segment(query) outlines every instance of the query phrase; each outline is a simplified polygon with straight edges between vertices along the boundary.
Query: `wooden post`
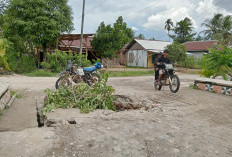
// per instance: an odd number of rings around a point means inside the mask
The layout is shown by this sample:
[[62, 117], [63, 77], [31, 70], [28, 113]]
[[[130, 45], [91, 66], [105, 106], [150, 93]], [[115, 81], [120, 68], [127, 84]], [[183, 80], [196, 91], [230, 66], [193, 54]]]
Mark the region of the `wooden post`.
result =
[[88, 37], [84, 38], [86, 39], [85, 42], [86, 54], [86, 61], [88, 57], [88, 42], [87, 44], [88, 39], [87, 41]]

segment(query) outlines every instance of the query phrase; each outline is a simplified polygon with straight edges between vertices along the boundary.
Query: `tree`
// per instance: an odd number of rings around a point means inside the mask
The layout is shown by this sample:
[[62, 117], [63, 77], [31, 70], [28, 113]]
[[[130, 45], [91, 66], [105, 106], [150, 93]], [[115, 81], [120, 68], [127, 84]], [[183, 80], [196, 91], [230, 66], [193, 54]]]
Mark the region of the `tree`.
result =
[[184, 45], [177, 42], [175, 42], [172, 44], [167, 46], [168, 49], [170, 53], [169, 56], [170, 60], [174, 62], [185, 62], [187, 57], [186, 50], [185, 46]]
[[118, 51], [127, 43], [133, 38], [133, 32], [131, 28], [128, 28], [126, 23], [124, 21], [123, 23], [123, 18], [120, 16], [113, 25], [113, 27], [110, 25], [105, 25], [105, 23], [103, 21], [98, 28], [95, 36], [94, 37], [92, 42], [91, 43], [92, 46], [94, 51], [96, 52], [98, 56], [105, 58], [109, 58], [111, 59], [115, 56], [115, 52]]
[[1, 0], [0, 3], [0, 36], [2, 36], [2, 32], [1, 28], [3, 23], [3, 16], [4, 12], [7, 8], [7, 7], [9, 4], [9, 0]]
[[136, 37], [135, 38], [141, 39], [145, 39], [145, 38], [144, 34], [140, 34]]
[[59, 35], [62, 33], [71, 31], [73, 28], [71, 7], [67, 5], [69, 4], [67, 0], [48, 0], [50, 1], [44, 0], [12, 0], [7, 9], [4, 13], [3, 20], [4, 20], [3, 27], [4, 36], [9, 39], [15, 36], [20, 37], [24, 42], [29, 47], [32, 52], [35, 47], [42, 47], [45, 52], [49, 45], [54, 45]]
[[232, 16], [230, 15], [228, 15], [224, 17], [222, 21], [221, 30], [220, 28], [216, 34], [215, 33], [215, 38], [222, 42], [223, 45], [227, 45], [231, 43], [232, 39]]
[[168, 21], [165, 22], [165, 28], [168, 32], [169, 40], [170, 42], [170, 37], [169, 33], [170, 31], [173, 27], [173, 23], [170, 18], [166, 20]]
[[194, 39], [194, 35], [195, 37], [196, 33], [193, 33], [193, 25], [191, 19], [190, 20], [187, 16], [185, 19], [178, 22], [177, 23], [173, 30], [174, 34], [175, 35], [170, 35], [171, 38], [175, 41], [180, 42], [178, 43], [183, 43], [187, 41], [193, 41]]
[[3, 14], [3, 13], [6, 9], [10, 2], [10, 0], [1, 0], [0, 3], [0, 15]]
[[221, 28], [223, 16], [222, 14], [215, 14], [213, 18], [211, 19], [204, 20], [206, 21], [200, 25], [203, 26], [207, 28], [206, 30], [202, 31], [203, 34], [204, 32], [205, 37], [207, 40], [212, 39], [214, 38], [215, 34], [217, 34], [218, 33], [220, 28]]
[[204, 33], [206, 40], [215, 39], [219, 40], [223, 45], [231, 44], [230, 43], [232, 39], [232, 16], [230, 15], [225, 16], [225, 17], [221, 14], [215, 14], [213, 18], [211, 19], [207, 19], [203, 24], [202, 22], [202, 26], [206, 27], [206, 30], [202, 31], [202, 33]]

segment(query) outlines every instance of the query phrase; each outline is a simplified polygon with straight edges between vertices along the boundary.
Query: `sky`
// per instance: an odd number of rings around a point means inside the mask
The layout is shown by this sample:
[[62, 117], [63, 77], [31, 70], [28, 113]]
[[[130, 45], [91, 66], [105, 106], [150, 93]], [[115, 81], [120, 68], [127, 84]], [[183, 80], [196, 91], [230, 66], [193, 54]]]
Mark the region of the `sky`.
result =
[[[178, 21], [182, 20], [186, 17], [188, 17], [193, 21], [194, 31], [197, 33], [205, 29], [200, 25], [207, 19], [212, 18], [214, 14], [218, 13], [222, 13], [224, 15], [232, 15], [232, 0], [86, 0], [85, 15], [84, 29], [84, 33], [95, 33], [100, 23], [103, 21], [107, 24], [113, 24], [119, 16], [123, 17], [128, 26], [134, 30], [136, 35], [140, 34], [144, 34], [148, 39], [153, 37], [158, 40], [168, 40], [167, 32], [164, 28], [165, 22], [168, 18], [171, 18], [175, 25]], [[83, 1], [81, 0], [69, 0], [69, 4], [72, 8], [74, 20], [73, 21], [75, 30], [71, 33], [80, 33], [81, 27], [81, 17]]]

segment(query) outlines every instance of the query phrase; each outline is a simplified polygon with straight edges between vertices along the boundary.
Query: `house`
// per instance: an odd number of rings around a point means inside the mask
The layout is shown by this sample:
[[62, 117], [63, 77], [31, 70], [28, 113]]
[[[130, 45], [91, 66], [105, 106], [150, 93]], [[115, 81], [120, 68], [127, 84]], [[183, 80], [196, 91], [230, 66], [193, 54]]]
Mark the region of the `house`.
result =
[[[80, 51], [80, 44], [81, 34], [62, 34], [58, 39], [56, 45], [56, 49], [61, 50], [59, 51], [63, 51], [70, 52], [71, 51], [75, 53], [79, 53]], [[91, 42], [93, 39], [94, 34], [83, 34], [83, 38], [82, 53], [87, 56], [88, 60], [97, 59], [96, 55], [93, 51], [92, 49]]]
[[164, 50], [167, 46], [171, 44], [171, 42], [154, 40], [135, 39], [133, 39], [126, 47], [120, 54], [120, 63], [125, 65], [135, 67], [139, 67], [152, 68], [153, 66], [156, 55], [158, 53]]
[[209, 49], [213, 47], [218, 45], [218, 41], [216, 40], [212, 40], [210, 41], [193, 41], [184, 43], [185, 47], [186, 45], [187, 54], [190, 56], [192, 56], [196, 58], [200, 58], [205, 54], [209, 52]]

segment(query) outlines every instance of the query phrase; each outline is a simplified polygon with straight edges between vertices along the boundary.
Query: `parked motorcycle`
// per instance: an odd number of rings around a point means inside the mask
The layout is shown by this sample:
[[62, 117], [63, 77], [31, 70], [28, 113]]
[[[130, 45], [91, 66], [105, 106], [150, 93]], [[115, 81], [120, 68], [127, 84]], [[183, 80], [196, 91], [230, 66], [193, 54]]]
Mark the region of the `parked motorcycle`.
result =
[[87, 67], [83, 68], [80, 67], [76, 68], [76, 66], [72, 63], [74, 62], [70, 62], [67, 67], [66, 70], [62, 71], [58, 76], [60, 77], [56, 82], [55, 86], [56, 88], [57, 89], [62, 86], [69, 86], [75, 83], [85, 82], [86, 83], [90, 86], [92, 86], [92, 85], [100, 80], [100, 76], [97, 72], [96, 74], [96, 70], [100, 69], [103, 67], [100, 62], [96, 63], [95, 66], [91, 67]]
[[162, 86], [168, 86], [169, 84], [169, 87], [172, 93], [176, 93], [179, 89], [180, 85], [180, 81], [178, 76], [174, 74], [175, 72], [174, 68], [172, 64], [168, 64], [162, 63], [162, 66], [164, 66], [164, 73], [161, 80], [161, 85], [158, 84], [158, 82], [157, 80], [154, 84], [155, 89], [160, 90], [161, 90]]

